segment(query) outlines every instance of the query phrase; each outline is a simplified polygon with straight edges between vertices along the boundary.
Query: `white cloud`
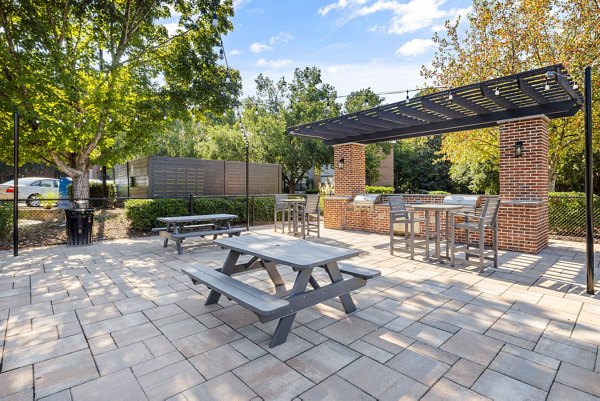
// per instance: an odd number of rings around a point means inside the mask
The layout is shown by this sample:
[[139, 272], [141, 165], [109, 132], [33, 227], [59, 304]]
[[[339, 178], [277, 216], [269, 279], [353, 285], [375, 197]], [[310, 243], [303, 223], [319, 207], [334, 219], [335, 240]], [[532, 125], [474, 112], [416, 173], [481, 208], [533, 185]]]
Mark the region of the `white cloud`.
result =
[[256, 42], [255, 42], [251, 44], [250, 47], [251, 52], [256, 53], [261, 53], [261, 52], [273, 50], [273, 48], [272, 47], [262, 43]]
[[279, 69], [285, 66], [290, 65], [293, 61], [289, 59], [267, 60], [263, 58], [261, 58], [256, 62], [256, 66], [261, 67], [266, 67], [274, 69]]
[[281, 32], [277, 35], [271, 36], [269, 40], [270, 45], [271, 44], [279, 43], [287, 43], [294, 38], [293, 37], [289, 32]]
[[432, 40], [428, 39], [420, 39], [416, 38], [404, 43], [401, 47], [397, 49], [396, 54], [402, 56], [408, 57], [412, 57], [423, 54], [429, 51], [429, 49], [435, 46], [435, 44]]
[[337, 2], [328, 4], [317, 11], [323, 16], [327, 15], [330, 12], [336, 10], [342, 10], [353, 6], [360, 5], [367, 3], [367, 0], [338, 0]]
[[242, 54], [242, 51], [238, 49], [234, 49], [229, 52], [230, 57], [231, 56], [236, 56]]
[[369, 4], [364, 0], [339, 0], [335, 3], [331, 3], [319, 9], [320, 15], [325, 15], [331, 11], [338, 10], [349, 9], [350, 12], [344, 17], [344, 24], [355, 18], [364, 17], [378, 13], [386, 12], [392, 14], [388, 22], [385, 27], [377, 26], [370, 28], [370, 30], [383, 30], [390, 34], [402, 34], [412, 32], [439, 24], [447, 19], [454, 20], [460, 15], [464, 15], [471, 11], [472, 7], [462, 8], [456, 8], [444, 9], [443, 6], [447, 0], [411, 0], [407, 2], [402, 2], [399, 0], [377, 0]]
[[250, 3], [253, 0], [233, 0], [233, 4], [234, 10], [237, 10], [241, 8], [246, 4]]
[[179, 24], [176, 22], [172, 22], [174, 23], [167, 23], [163, 24], [164, 26], [167, 30], [169, 37], [171, 37], [177, 34], [177, 30], [179, 29]]

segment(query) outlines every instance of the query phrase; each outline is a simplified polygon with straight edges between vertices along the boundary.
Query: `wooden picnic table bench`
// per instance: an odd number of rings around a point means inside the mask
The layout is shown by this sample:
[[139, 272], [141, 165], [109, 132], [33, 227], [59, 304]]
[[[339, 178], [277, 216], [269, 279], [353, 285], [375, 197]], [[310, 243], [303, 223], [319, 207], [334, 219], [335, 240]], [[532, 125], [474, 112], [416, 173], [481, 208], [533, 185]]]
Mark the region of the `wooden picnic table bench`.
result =
[[[339, 296], [339, 298], [346, 313], [351, 313], [356, 310], [350, 292], [364, 286], [368, 280], [380, 276], [379, 271], [349, 264], [338, 264], [337, 261], [359, 255], [359, 251], [335, 247], [298, 239], [285, 238], [261, 234], [250, 234], [233, 238], [221, 238], [213, 241], [218, 245], [230, 251], [221, 269], [214, 269], [204, 265], [196, 264], [192, 267], [183, 268], [182, 272], [189, 276], [194, 284], [205, 284], [211, 291], [205, 303], [207, 305], [218, 303], [220, 296], [224, 295], [256, 314], [260, 322], [264, 323], [280, 319], [270, 344], [270, 348], [285, 342], [297, 312], [303, 309]], [[276, 293], [284, 296], [278, 296], [264, 291], [236, 279], [233, 275], [244, 273], [255, 269], [265, 269], [275, 286]], [[297, 272], [296, 278], [291, 290], [287, 291], [283, 280], [277, 269], [276, 264], [289, 266]], [[312, 275], [315, 268], [322, 268], [327, 272], [331, 283], [322, 286]], [[249, 255], [253, 257], [247, 263], [237, 263], [240, 255]], [[313, 289], [306, 289], [309, 283]]]
[[241, 232], [246, 231], [246, 228], [236, 227], [231, 227], [231, 221], [237, 218], [237, 215], [225, 214], [210, 214], [206, 215], [183, 216], [173, 217], [161, 217], [156, 220], [165, 223], [165, 227], [153, 229], [153, 231], [157, 231], [159, 235], [165, 238], [163, 247], [167, 247], [169, 240], [175, 241], [178, 253], [182, 253], [182, 241], [187, 238], [213, 236], [214, 240], [220, 235], [239, 236]]

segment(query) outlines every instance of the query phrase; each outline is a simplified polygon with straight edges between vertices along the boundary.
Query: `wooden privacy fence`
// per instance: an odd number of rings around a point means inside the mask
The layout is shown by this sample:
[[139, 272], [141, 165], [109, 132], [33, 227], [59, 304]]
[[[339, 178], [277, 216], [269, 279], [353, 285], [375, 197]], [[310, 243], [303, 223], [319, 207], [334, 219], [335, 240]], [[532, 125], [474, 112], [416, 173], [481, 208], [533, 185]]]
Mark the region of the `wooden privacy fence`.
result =
[[[246, 193], [246, 167], [245, 162], [152, 156], [134, 160], [115, 167], [115, 182], [117, 186], [118, 197], [176, 197], [191, 195], [240, 195]], [[277, 164], [266, 164], [250, 163], [249, 173], [249, 192], [254, 194], [261, 193], [280, 193], [282, 189], [281, 178], [281, 166]]]

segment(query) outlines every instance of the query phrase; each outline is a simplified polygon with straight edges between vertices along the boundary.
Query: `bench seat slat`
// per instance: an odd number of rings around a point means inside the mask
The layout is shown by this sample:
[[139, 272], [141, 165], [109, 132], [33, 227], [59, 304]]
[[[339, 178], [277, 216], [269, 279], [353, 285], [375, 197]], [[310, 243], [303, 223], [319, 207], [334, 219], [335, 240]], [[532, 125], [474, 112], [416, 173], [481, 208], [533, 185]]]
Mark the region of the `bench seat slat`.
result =
[[171, 239], [180, 239], [196, 237], [201, 237], [213, 235], [236, 234], [247, 230], [244, 228], [232, 228], [230, 229], [207, 230], [201, 231], [197, 231], [186, 233], [179, 233], [175, 234], [170, 232], [162, 231], [158, 233]]
[[207, 266], [202, 265], [197, 268], [191, 267], [182, 269], [182, 272], [194, 280], [204, 284], [208, 287], [237, 302], [249, 310], [261, 315], [268, 315], [273, 314], [285, 308], [289, 307], [289, 301], [281, 299], [221, 273]]
[[341, 272], [347, 274], [367, 280], [375, 278], [380, 276], [381, 272], [377, 270], [362, 267], [346, 263], [339, 263], [338, 266]]

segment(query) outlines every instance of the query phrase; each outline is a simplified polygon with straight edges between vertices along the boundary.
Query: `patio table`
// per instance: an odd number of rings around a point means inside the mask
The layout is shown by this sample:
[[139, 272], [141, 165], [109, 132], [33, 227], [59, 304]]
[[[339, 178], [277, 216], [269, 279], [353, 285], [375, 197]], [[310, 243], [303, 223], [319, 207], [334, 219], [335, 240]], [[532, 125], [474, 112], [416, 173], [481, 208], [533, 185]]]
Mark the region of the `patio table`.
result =
[[[448, 220], [448, 215], [449, 211], [461, 209], [465, 206], [461, 205], [442, 204], [408, 204], [407, 207], [409, 207], [416, 211], [425, 211], [425, 221], [426, 259], [430, 260], [429, 247], [430, 232], [429, 228], [430, 222], [430, 212], [434, 212], [435, 216], [434, 222], [435, 226], [435, 252], [434, 257], [437, 258], [440, 263], [443, 263], [440, 248], [440, 241], [441, 231], [440, 216], [441, 212], [446, 212], [446, 223]], [[449, 225], [447, 222], [445, 228], [446, 248], [446, 258], [448, 258]]]
[[[298, 311], [338, 296], [346, 314], [356, 311], [350, 292], [364, 286], [367, 280], [379, 276], [379, 271], [346, 264], [338, 265], [338, 261], [357, 256], [360, 251], [315, 243], [300, 239], [280, 237], [260, 234], [251, 234], [238, 237], [216, 239], [213, 243], [230, 250], [222, 267], [217, 271], [205, 266], [184, 268], [183, 272], [190, 276], [195, 283], [200, 282], [206, 284], [211, 290], [205, 303], [206, 305], [217, 304], [222, 293], [256, 314], [260, 321], [265, 323], [279, 318], [278, 323], [270, 343], [271, 347], [284, 343]], [[258, 289], [236, 279], [231, 275], [261, 268], [266, 270], [280, 297]], [[292, 288], [287, 291], [283, 280], [276, 268], [276, 264], [284, 265], [297, 272]], [[322, 268], [328, 273], [331, 284], [321, 285], [312, 275], [315, 268]], [[238, 263], [239, 255], [252, 255], [251, 259], [245, 263]], [[342, 272], [353, 277], [343, 277]], [[306, 289], [309, 283], [313, 289]]]

